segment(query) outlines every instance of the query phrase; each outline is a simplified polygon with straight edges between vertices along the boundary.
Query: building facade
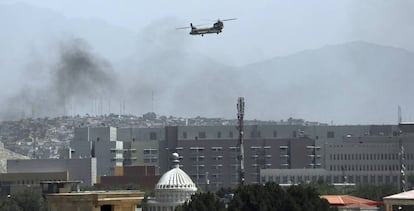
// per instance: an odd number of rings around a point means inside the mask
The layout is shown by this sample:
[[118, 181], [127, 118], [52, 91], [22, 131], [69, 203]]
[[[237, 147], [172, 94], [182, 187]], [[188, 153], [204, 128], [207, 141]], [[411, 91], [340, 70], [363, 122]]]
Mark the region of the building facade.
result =
[[[195, 183], [199, 186], [209, 190], [216, 190], [222, 187], [233, 187], [238, 185], [240, 164], [239, 157], [238, 132], [235, 126], [210, 126], [206, 127], [194, 126], [187, 126], [183, 127], [166, 127], [166, 140], [159, 143], [161, 172], [168, 166], [162, 166], [169, 158], [161, 156], [176, 151], [181, 155], [181, 161], [182, 169], [187, 172]], [[293, 133], [298, 130], [293, 127], [289, 127], [289, 133], [283, 130], [278, 130], [267, 126], [263, 126], [263, 131], [261, 126], [246, 126], [245, 132], [244, 147], [245, 181], [248, 183], [260, 183], [260, 169], [277, 168], [285, 169], [296, 168], [320, 168], [321, 151], [319, 147], [315, 146], [315, 141], [304, 136], [299, 133]]]
[[[321, 175], [325, 181], [338, 182], [365, 183], [383, 184], [390, 182], [401, 182], [400, 169], [403, 161], [407, 175], [412, 173], [414, 162], [412, 151], [414, 151], [413, 141], [413, 126], [385, 125], [328, 125], [314, 124], [310, 125], [302, 124], [268, 124], [264, 125], [245, 125], [244, 130], [244, 146], [245, 182], [250, 183], [258, 183], [267, 180], [268, 175], [261, 175], [261, 172], [271, 171], [291, 173], [290, 169], [325, 169]], [[157, 165], [161, 174], [170, 170], [169, 155], [174, 152], [178, 152], [181, 157], [181, 168], [186, 171], [196, 184], [204, 189], [214, 190], [221, 187], [237, 185], [238, 181], [240, 165], [237, 126], [233, 125], [225, 126], [171, 126], [152, 128], [125, 128], [99, 129], [91, 129], [80, 128], [72, 145], [85, 146], [85, 149], [75, 150], [74, 155], [82, 156], [93, 148], [93, 141], [97, 142], [104, 135], [108, 137], [115, 137], [112, 141], [121, 140], [124, 160], [123, 165]], [[307, 181], [304, 175], [294, 173], [295, 181]], [[111, 168], [115, 164], [107, 161], [103, 169]], [[405, 148], [404, 159], [401, 158], [401, 147]], [[111, 154], [106, 152], [106, 158]], [[279, 180], [284, 181], [284, 177]]]
[[38, 173], [61, 172], [67, 172], [68, 176], [67, 180], [77, 180], [82, 181], [82, 186], [92, 186], [96, 183], [97, 169], [97, 163], [96, 158], [85, 158], [81, 159], [42, 159], [20, 160], [7, 160], [7, 173]]
[[117, 134], [118, 140], [122, 140], [124, 144], [124, 161], [123, 165], [127, 166], [148, 165], [152, 165], [159, 166], [159, 143], [161, 140], [165, 140], [165, 130], [161, 126], [156, 128], [118, 128]]
[[90, 191], [86, 192], [81, 192], [61, 193], [47, 194], [46, 199], [49, 211], [71, 211], [75, 210], [102, 211], [136, 211], [139, 206], [144, 198], [144, 193], [137, 191]]
[[94, 128], [85, 127], [81, 128], [75, 128], [73, 141], [71, 141], [70, 146], [72, 151], [71, 158], [96, 158], [97, 166], [97, 176], [103, 176], [107, 175], [109, 176], [114, 174], [114, 168], [119, 166], [123, 166], [123, 142], [117, 139], [117, 128], [111, 127], [100, 127]]

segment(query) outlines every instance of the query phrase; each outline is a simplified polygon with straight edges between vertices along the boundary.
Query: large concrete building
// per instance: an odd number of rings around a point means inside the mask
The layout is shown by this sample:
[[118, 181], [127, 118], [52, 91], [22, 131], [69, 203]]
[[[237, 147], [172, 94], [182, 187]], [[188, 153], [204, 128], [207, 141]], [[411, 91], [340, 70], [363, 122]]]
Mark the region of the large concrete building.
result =
[[[272, 175], [271, 171], [286, 174], [286, 178], [292, 177], [294, 182], [307, 181], [306, 177], [310, 176], [309, 181], [313, 178], [334, 182], [346, 182], [383, 184], [401, 181], [400, 173], [401, 163], [401, 146], [405, 147], [405, 154], [404, 165], [408, 174], [412, 173], [414, 162], [413, 154], [414, 146], [411, 142], [414, 137], [413, 126], [385, 125], [345, 125], [339, 126], [315, 124], [311, 125], [301, 124], [267, 124], [265, 125], [246, 125], [244, 130], [245, 172], [246, 183], [256, 183], [266, 181], [270, 178], [283, 182], [290, 180]], [[169, 170], [169, 155], [174, 152], [178, 152], [181, 156], [181, 166], [198, 186], [210, 189], [236, 185], [238, 181], [240, 163], [238, 159], [238, 131], [235, 125], [226, 126], [170, 126], [155, 128], [117, 128], [107, 129], [79, 128], [74, 142], [81, 141], [86, 150], [91, 150], [92, 141], [98, 142], [98, 138], [104, 135], [115, 138], [111, 141], [123, 141], [124, 157], [124, 165], [157, 165], [161, 174]], [[290, 171], [294, 169], [320, 169], [321, 175], [315, 177], [300, 173], [309, 171]], [[110, 169], [115, 164], [108, 161], [101, 169]], [[75, 150], [74, 156], [84, 149]], [[106, 158], [114, 154], [106, 153]], [[107, 132], [90, 132], [95, 130]], [[101, 135], [90, 135], [96, 133]]]
[[[216, 190], [221, 187], [238, 185], [239, 177], [240, 162], [238, 159], [239, 154], [238, 139], [238, 132], [235, 126], [186, 126], [184, 127], [166, 127], [166, 140], [160, 142], [160, 162], [161, 172], [170, 166], [164, 165], [169, 162], [167, 155], [173, 152], [177, 152], [182, 156], [181, 161], [182, 169], [188, 173], [193, 181], [198, 185], [206, 189]], [[313, 168], [320, 167], [320, 159], [321, 157], [319, 148], [315, 145], [315, 141], [306, 137], [294, 127], [285, 127], [289, 132], [282, 130], [278, 130], [274, 127], [265, 125], [261, 126], [245, 126], [245, 140], [244, 144], [245, 158], [245, 181], [248, 183], [260, 183], [260, 169], [275, 168], [287, 169], [292, 168]]]
[[97, 162], [97, 176], [109, 176], [114, 174], [114, 168], [119, 166], [123, 166], [123, 142], [118, 140], [117, 139], [117, 128], [111, 127], [101, 127], [93, 128], [86, 127], [82, 128], [75, 128], [74, 137], [70, 144], [72, 151], [71, 158], [96, 158]]
[[401, 184], [404, 183], [408, 185], [407, 176], [414, 173], [414, 156], [412, 152], [414, 151], [414, 134], [410, 130], [414, 127], [407, 125], [402, 125], [401, 127], [390, 125], [382, 125], [378, 126], [351, 126], [346, 130], [345, 126], [337, 127], [329, 127], [329, 133], [332, 140], [327, 136], [327, 140], [319, 143], [323, 151], [323, 157], [322, 162], [323, 170], [308, 170], [292, 169], [287, 171], [280, 169], [261, 169], [261, 178], [262, 182], [273, 181], [284, 183], [296, 183], [322, 180], [331, 183], [379, 184], [395, 184], [402, 188]]

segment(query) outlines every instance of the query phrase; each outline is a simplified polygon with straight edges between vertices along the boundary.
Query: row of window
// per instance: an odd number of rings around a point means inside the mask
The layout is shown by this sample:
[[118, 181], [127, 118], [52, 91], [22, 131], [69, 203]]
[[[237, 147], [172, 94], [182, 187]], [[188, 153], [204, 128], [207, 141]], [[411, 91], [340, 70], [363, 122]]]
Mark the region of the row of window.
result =
[[[306, 136], [304, 131], [302, 130], [297, 130], [299, 131], [294, 130], [293, 132], [292, 130], [292, 137], [296, 138], [297, 137], [304, 137]], [[250, 138], [261, 138], [261, 132], [256, 130], [254, 130], [250, 132]], [[205, 131], [200, 131], [195, 138], [196, 139], [201, 138], [199, 139], [203, 139], [207, 138], [207, 135]], [[328, 131], [326, 135], [327, 138], [335, 138], [335, 133], [332, 131]], [[224, 138], [224, 137], [221, 131], [218, 131], [216, 134], [215, 138]], [[227, 135], [227, 138], [234, 138], [234, 134], [233, 131], [229, 131]], [[183, 132], [182, 135], [183, 139], [187, 139], [189, 137], [188, 136], [187, 132]], [[275, 129], [272, 134], [274, 138], [278, 137], [278, 133]], [[317, 139], [320, 137], [316, 136], [316, 140]]]
[[[376, 164], [358, 165], [354, 165], [350, 164], [352, 165], [331, 165], [329, 166], [329, 170], [334, 171], [399, 171], [400, 169], [400, 165], [396, 164], [392, 164], [388, 165], [384, 164]], [[413, 165], [411, 164], [412, 165], [407, 165], [407, 170], [409, 170], [413, 169]]]
[[156, 158], [144, 158], [144, 163], [148, 163], [146, 164], [151, 163], [157, 163], [158, 161], [158, 159]]
[[[374, 165], [376, 164], [362, 165], [354, 165], [350, 164], [352, 165], [333, 165], [329, 166], [329, 170], [334, 171], [399, 171], [400, 169], [400, 165], [396, 164], [386, 165], [382, 164]], [[413, 169], [413, 165], [412, 164], [406, 166], [406, 170]]]
[[[382, 154], [376, 153], [372, 153], [374, 154], [330, 154], [329, 158], [331, 159], [329, 160], [399, 160], [400, 158], [400, 156], [398, 154], [394, 153], [380, 153]], [[409, 153], [405, 154], [405, 159], [409, 160], [413, 160], [414, 158], [414, 154], [412, 153]]]
[[363, 147], [370, 148], [393, 148], [398, 147], [398, 144], [396, 143], [365, 143], [361, 142], [357, 145], [353, 144], [331, 144], [327, 145], [328, 147], [333, 148], [348, 148], [352, 147], [365, 148]]
[[[150, 132], [149, 135], [149, 140], [157, 140], [157, 133], [155, 132]], [[136, 138], [132, 138], [133, 143], [134, 142], [137, 141]]]
[[310, 182], [314, 182], [322, 180], [328, 183], [339, 183], [344, 182], [355, 183], [359, 184], [360, 183], [383, 184], [383, 183], [390, 184], [396, 184], [399, 180], [399, 176], [395, 175], [391, 176], [387, 175], [386, 176], [380, 175], [344, 175], [346, 176], [332, 175], [327, 176], [319, 175], [315, 175], [311, 176], [305, 175], [307, 176], [272, 176], [262, 177], [262, 182], [275, 182], [281, 184], [293, 184]]
[[[273, 148], [270, 146], [251, 146], [250, 149], [252, 151], [257, 151], [270, 150]], [[205, 151], [206, 148], [204, 147], [189, 147], [189, 150], [192, 152], [200, 153]], [[314, 146], [307, 146], [307, 148], [309, 152], [313, 152], [320, 149], [320, 147]], [[215, 152], [219, 152], [223, 151], [223, 147], [210, 147], [211, 151]], [[281, 151], [282, 152], [286, 153], [286, 150], [289, 149], [289, 146], [283, 145], [284, 146], [279, 146], [279, 147]], [[237, 152], [239, 151], [239, 147], [228, 147], [228, 150], [235, 152]], [[178, 153], [183, 152], [181, 151], [185, 149], [182, 147], [177, 147], [176, 149]]]
[[[262, 160], [271, 159], [272, 157], [272, 155], [268, 155], [264, 154], [266, 155], [252, 155], [250, 156], [252, 160]], [[206, 157], [203, 155], [199, 155], [195, 156], [191, 156], [190, 159], [192, 161], [202, 162], [204, 161]], [[210, 158], [213, 160], [218, 161], [223, 160], [223, 156], [221, 155], [217, 156], [214, 156]], [[231, 158], [231, 160], [238, 160], [239, 156], [227, 156]], [[281, 158], [283, 158], [282, 156], [281, 154]], [[183, 156], [180, 157], [183, 158]]]
[[[260, 138], [261, 136], [261, 132], [259, 131], [252, 131], [250, 134], [250, 138]], [[197, 138], [203, 139], [207, 138], [206, 132], [202, 131], [203, 132], [198, 132], [198, 136], [194, 138], [199, 139]], [[214, 138], [224, 138], [223, 134], [220, 131], [216, 133], [216, 137]], [[229, 131], [227, 135], [227, 138], [234, 138], [234, 134], [233, 131]], [[183, 132], [182, 135], [183, 139], [187, 139], [188, 137], [187, 132]], [[273, 131], [273, 137], [277, 137], [277, 131]], [[293, 135], [293, 137], [296, 137], [296, 135]], [[294, 132], [296, 132], [295, 130]]]
[[144, 155], [147, 155], [152, 154], [150, 155], [158, 154], [158, 149], [154, 149], [150, 148], [151, 149], [144, 149]]

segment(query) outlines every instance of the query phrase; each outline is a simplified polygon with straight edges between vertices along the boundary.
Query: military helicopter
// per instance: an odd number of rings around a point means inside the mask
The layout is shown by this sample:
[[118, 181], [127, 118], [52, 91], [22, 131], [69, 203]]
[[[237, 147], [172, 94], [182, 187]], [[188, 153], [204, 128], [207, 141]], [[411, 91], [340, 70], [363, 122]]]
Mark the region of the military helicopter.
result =
[[[191, 28], [190, 35], [199, 35], [204, 36], [204, 34], [216, 33], [217, 34], [221, 33], [224, 26], [223, 21], [227, 21], [236, 20], [236, 18], [230, 18], [232, 19], [227, 19], [221, 20], [219, 19], [214, 23], [212, 27], [210, 27], [198, 28], [191, 23], [190, 22], [190, 27], [185, 27], [175, 28], [178, 29], [186, 29]], [[199, 26], [201, 25], [196, 25]]]

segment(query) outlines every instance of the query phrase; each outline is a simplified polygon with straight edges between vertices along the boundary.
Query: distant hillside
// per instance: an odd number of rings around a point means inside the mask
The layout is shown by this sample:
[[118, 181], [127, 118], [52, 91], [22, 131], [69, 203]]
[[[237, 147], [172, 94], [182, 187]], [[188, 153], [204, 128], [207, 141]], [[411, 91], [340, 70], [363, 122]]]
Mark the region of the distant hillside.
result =
[[352, 42], [343, 44], [326, 46], [320, 49], [308, 50], [289, 56], [276, 58], [242, 67], [240, 73], [243, 77], [242, 82], [245, 95], [250, 101], [263, 103], [254, 105], [253, 110], [259, 110], [271, 111], [271, 113], [263, 113], [261, 117], [285, 115], [296, 116], [308, 119], [315, 119], [328, 122], [333, 118], [342, 122], [352, 122], [365, 121], [381, 123], [387, 120], [393, 119], [397, 120], [397, 105], [407, 108], [414, 106], [414, 99], [412, 98], [410, 85], [414, 79], [414, 53], [402, 49], [389, 47], [363, 42]]
[[5, 173], [7, 169], [7, 160], [10, 159], [29, 159], [28, 157], [20, 154], [15, 153], [9, 150], [2, 148], [0, 148], [0, 173]]

